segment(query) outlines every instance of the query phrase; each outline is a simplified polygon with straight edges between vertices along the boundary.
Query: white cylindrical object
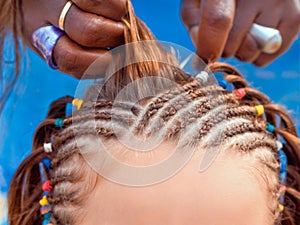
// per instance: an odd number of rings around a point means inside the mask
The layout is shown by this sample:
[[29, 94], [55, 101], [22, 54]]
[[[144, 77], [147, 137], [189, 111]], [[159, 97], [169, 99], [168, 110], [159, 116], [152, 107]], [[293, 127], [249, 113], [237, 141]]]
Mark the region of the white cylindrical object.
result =
[[263, 53], [272, 54], [278, 51], [280, 48], [282, 44], [282, 38], [280, 33], [279, 30], [272, 28], [260, 25], [254, 23], [250, 29], [250, 33], [254, 38], [257, 42]]

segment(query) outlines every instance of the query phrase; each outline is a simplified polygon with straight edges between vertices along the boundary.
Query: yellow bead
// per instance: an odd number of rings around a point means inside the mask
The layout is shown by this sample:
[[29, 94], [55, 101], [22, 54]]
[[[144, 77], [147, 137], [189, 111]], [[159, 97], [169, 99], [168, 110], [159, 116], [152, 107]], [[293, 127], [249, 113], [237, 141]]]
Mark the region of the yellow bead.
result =
[[76, 98], [74, 99], [73, 99], [72, 103], [79, 111], [83, 103], [83, 100]]
[[260, 116], [264, 114], [264, 106], [262, 105], [258, 105], [253, 107], [256, 109], [258, 117], [259, 116]]
[[284, 206], [281, 204], [279, 204], [279, 206], [280, 212], [284, 211]]
[[49, 203], [46, 196], [43, 196], [43, 197], [39, 202], [40, 205], [43, 206], [50, 204]]

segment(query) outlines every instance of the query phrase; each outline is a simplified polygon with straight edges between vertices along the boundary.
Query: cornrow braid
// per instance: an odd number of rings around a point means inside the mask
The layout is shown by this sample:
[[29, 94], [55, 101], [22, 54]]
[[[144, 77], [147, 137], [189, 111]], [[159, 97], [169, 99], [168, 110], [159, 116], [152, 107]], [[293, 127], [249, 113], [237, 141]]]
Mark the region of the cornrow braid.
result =
[[[271, 102], [267, 96], [257, 90], [250, 87], [239, 72], [230, 66], [225, 70], [226, 65], [217, 63], [215, 63], [220, 65], [210, 65], [210, 69], [215, 72], [222, 72], [226, 75], [224, 79], [228, 82], [233, 84], [236, 89], [242, 88], [245, 91], [246, 95], [241, 101], [243, 103], [249, 105], [260, 104], [264, 105], [266, 122], [272, 124], [276, 125], [274, 131], [275, 138], [282, 138], [285, 142], [283, 149], [288, 159], [289, 165], [287, 166], [288, 176], [288, 183], [291, 188], [292, 192], [287, 191], [285, 198], [285, 209], [276, 224], [287, 225], [296, 225], [298, 220], [300, 222], [300, 206], [299, 195], [295, 198], [295, 193], [299, 193], [300, 185], [300, 143], [296, 129], [289, 112], [281, 106], [273, 104]], [[277, 125], [278, 119], [281, 124]]]
[[[167, 134], [167, 136], [173, 136], [172, 130], [178, 130], [178, 128], [182, 128], [186, 127], [190, 123], [194, 123], [197, 118], [200, 118], [215, 108], [215, 107], [223, 105], [230, 108], [232, 107], [234, 108], [238, 103], [238, 99], [231, 93], [227, 93], [218, 90], [220, 89], [216, 87], [214, 92], [218, 92], [218, 96], [212, 98], [212, 93], [205, 89], [201, 92], [197, 92], [200, 93], [205, 93], [206, 90], [207, 96], [202, 96], [202, 94], [197, 98], [194, 95], [195, 100], [191, 99], [188, 94], [183, 94], [176, 96], [167, 103], [166, 102], [164, 106], [158, 113], [156, 110], [156, 115], [152, 119], [148, 118], [143, 121], [148, 121], [149, 125], [149, 130], [155, 133], [155, 130], [159, 130], [164, 125], [161, 121], [167, 123], [165, 127], [170, 130]], [[221, 113], [217, 114], [214, 118], [219, 120], [215, 122], [217, 123], [221, 122], [226, 117], [235, 116], [244, 116], [246, 113], [240, 114], [233, 110], [227, 109], [225, 112], [231, 111], [228, 115]], [[251, 113], [256, 114], [256, 110], [252, 107], [248, 107], [249, 111], [247, 114], [251, 115]], [[137, 127], [142, 127], [143, 125], [142, 121], [140, 121], [141, 124]], [[204, 124], [208, 124], [210, 122], [206, 120]], [[174, 124], [174, 118], [177, 121]], [[177, 113], [179, 115], [174, 115]], [[167, 121], [171, 120], [171, 122]]]
[[[188, 103], [193, 103], [193, 100], [201, 98], [208, 97], [204, 103], [203, 101], [203, 107], [209, 107], [210, 100], [213, 99], [213, 95], [216, 95], [218, 97], [216, 94], [217, 91], [222, 93], [222, 94], [226, 95], [223, 89], [222, 91], [219, 86], [212, 86], [206, 87], [202, 89], [199, 89], [199, 83], [197, 86], [193, 81], [191, 85], [187, 84], [183, 86], [183, 90], [179, 89], [170, 91], [159, 96], [153, 101], [150, 102], [145, 108], [144, 112], [148, 112], [142, 115], [144, 116], [139, 118], [135, 126], [135, 130], [138, 131], [143, 130], [148, 123], [151, 122], [151, 117], [155, 116], [156, 113], [164, 106], [163, 114], [165, 114], [160, 116], [167, 118], [171, 115], [167, 114], [171, 114], [178, 110], [175, 108], [183, 108], [179, 106], [185, 105]], [[173, 110], [167, 109], [169, 108], [167, 107], [175, 109]], [[194, 89], [198, 87], [198, 89]]]
[[[246, 106], [240, 107], [233, 105], [227, 105], [225, 109], [223, 108], [219, 111], [218, 111], [214, 117], [209, 117], [202, 122], [203, 126], [200, 128], [202, 129], [197, 132], [196, 138], [195, 136], [195, 141], [199, 141], [204, 137], [210, 132], [212, 128], [226, 120], [228, 121], [237, 118], [241, 118], [245, 119], [252, 120], [256, 117], [256, 112], [254, 112], [253, 107]], [[230, 135], [233, 136], [230, 132], [230, 128], [228, 128], [227, 134], [224, 130], [223, 134], [230, 137]]]

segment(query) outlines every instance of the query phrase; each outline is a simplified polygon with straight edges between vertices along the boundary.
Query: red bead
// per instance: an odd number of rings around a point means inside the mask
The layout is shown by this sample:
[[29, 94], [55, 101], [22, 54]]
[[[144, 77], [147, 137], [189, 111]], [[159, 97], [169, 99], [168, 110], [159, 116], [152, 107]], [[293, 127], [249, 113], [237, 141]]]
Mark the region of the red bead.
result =
[[234, 93], [241, 99], [242, 99], [246, 96], [246, 92], [244, 88], [241, 88], [234, 91]]
[[53, 188], [52, 187], [50, 184], [50, 180], [47, 180], [43, 185], [42, 187], [43, 191], [49, 191]]

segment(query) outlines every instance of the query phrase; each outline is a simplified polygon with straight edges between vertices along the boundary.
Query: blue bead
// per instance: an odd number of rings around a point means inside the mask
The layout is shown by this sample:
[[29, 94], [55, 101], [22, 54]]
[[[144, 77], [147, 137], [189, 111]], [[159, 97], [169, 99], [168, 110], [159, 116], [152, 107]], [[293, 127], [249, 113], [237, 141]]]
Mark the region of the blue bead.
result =
[[65, 116], [68, 117], [72, 115], [73, 106], [72, 103], [67, 103], [65, 109]]
[[63, 127], [63, 119], [59, 118], [57, 118], [54, 123], [55, 126], [61, 128]]
[[275, 126], [269, 123], [267, 123], [266, 126], [267, 131], [271, 132], [272, 134], [275, 130]]
[[218, 82], [219, 86], [220, 86], [224, 89], [227, 89], [228, 85], [228, 82], [225, 80], [221, 80]]
[[279, 154], [280, 166], [281, 164], [280, 169], [280, 173], [286, 172], [287, 166], [287, 157], [283, 150], [281, 150], [280, 149]]
[[43, 165], [48, 169], [52, 168], [51, 167], [51, 160], [48, 158], [44, 158], [42, 161]]
[[44, 219], [42, 223], [42, 225], [48, 225], [50, 222], [50, 220], [46, 220]]
[[287, 172], [287, 166], [288, 162], [287, 161], [287, 157], [284, 151], [283, 150], [279, 150], [279, 154], [280, 166], [280, 176], [281, 184], [284, 185], [286, 184]]
[[49, 221], [52, 213], [51, 212], [47, 212], [49, 213], [44, 214], [44, 220], [48, 220]]

